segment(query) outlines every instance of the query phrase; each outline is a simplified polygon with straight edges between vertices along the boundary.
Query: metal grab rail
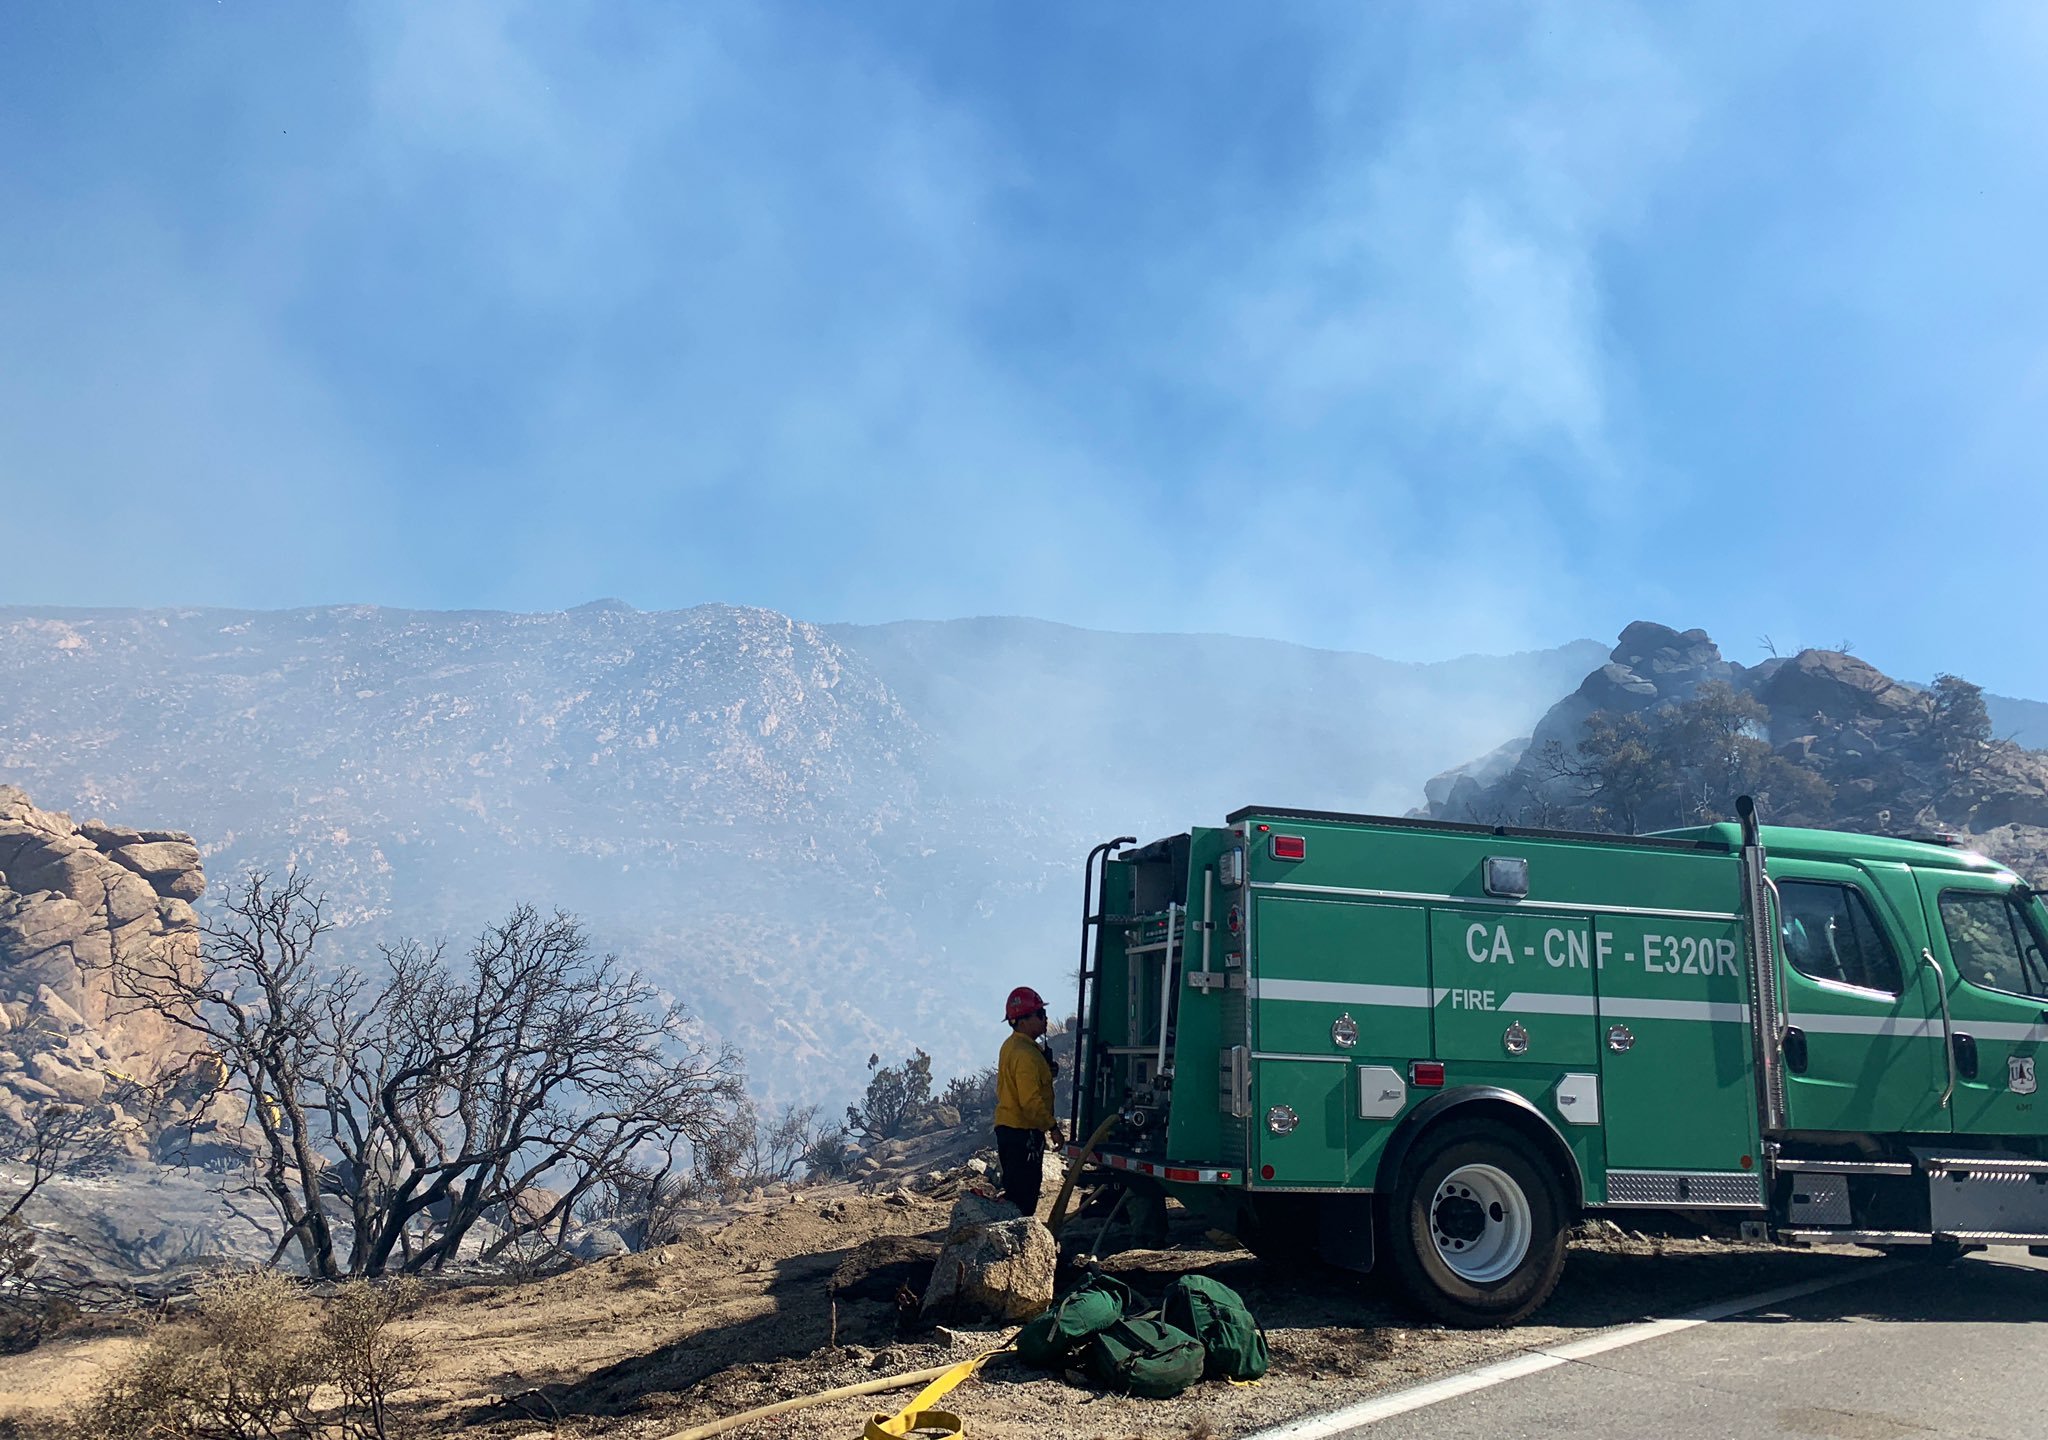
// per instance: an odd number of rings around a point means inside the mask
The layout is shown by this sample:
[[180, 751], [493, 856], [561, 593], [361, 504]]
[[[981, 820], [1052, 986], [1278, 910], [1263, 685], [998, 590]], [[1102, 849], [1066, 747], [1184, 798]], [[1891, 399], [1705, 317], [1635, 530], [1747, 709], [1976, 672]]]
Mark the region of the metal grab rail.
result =
[[1168, 911], [1167, 936], [1162, 956], [1162, 969], [1158, 1026], [1157, 1055], [1154, 1068], [1154, 1077], [1162, 1076], [1167, 1069], [1171, 1037], [1170, 1026], [1176, 992], [1176, 955], [1185, 953], [1186, 907], [1170, 902]]
[[1929, 948], [1922, 948], [1921, 957], [1925, 966], [1935, 973], [1943, 1020], [1944, 1052], [1947, 1065], [1947, 1086], [1942, 1095], [1939, 1108], [1949, 1109], [1958, 1081], [1955, 1042], [1946, 976]]
[[1772, 940], [1773, 991], [1771, 1020], [1774, 1044], [1782, 1047], [1789, 1026], [1782, 980], [1782, 972], [1778, 966], [1778, 946], [1785, 924], [1782, 892], [1776, 880], [1766, 872], [1762, 877], [1769, 899], [1765, 923]]
[[1743, 841], [1740, 859], [1744, 927], [1749, 951], [1751, 1002], [1751, 1045], [1756, 1071], [1756, 1096], [1760, 1137], [1767, 1142], [1788, 1124], [1788, 1109], [1783, 1054], [1784, 1003], [1781, 993], [1776, 925], [1781, 907], [1774, 906], [1775, 885], [1767, 873], [1767, 860], [1753, 798], [1745, 795], [1736, 800]]
[[1097, 927], [1095, 880], [1099, 863], [1106, 893], [1107, 863], [1122, 846], [1135, 843], [1135, 837], [1121, 836], [1093, 847], [1084, 863], [1084, 886], [1080, 946], [1080, 962], [1077, 974], [1076, 1031], [1072, 1060], [1074, 1072], [1070, 1080], [1070, 1107], [1069, 1134], [1076, 1132], [1090, 1107], [1083, 1093], [1084, 1084], [1093, 1087], [1093, 1053], [1091, 1034], [1095, 1023], [1093, 984], [1097, 977], [1091, 965], [1091, 932]]

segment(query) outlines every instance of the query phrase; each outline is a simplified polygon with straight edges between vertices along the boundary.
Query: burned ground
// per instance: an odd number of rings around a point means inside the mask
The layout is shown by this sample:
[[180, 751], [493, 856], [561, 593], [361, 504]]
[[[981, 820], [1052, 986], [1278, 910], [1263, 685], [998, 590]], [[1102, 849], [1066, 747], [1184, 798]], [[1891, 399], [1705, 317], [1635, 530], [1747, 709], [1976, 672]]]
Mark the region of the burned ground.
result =
[[[646, 1440], [792, 1396], [967, 1358], [1003, 1342], [1007, 1329], [904, 1329], [898, 1293], [922, 1285], [957, 1190], [978, 1177], [961, 1169], [903, 1186], [820, 1185], [703, 1214], [670, 1244], [545, 1277], [448, 1282], [406, 1326], [430, 1357], [422, 1385], [405, 1399], [422, 1433], [499, 1440], [528, 1436], [599, 1436]], [[1271, 1375], [1254, 1386], [1202, 1385], [1166, 1403], [1113, 1396], [999, 1358], [953, 1400], [983, 1440], [1041, 1440], [1045, 1436], [1233, 1434], [1606, 1326], [1867, 1263], [1867, 1258], [1630, 1236], [1607, 1226], [1575, 1242], [1564, 1282], [1536, 1323], [1503, 1332], [1458, 1332], [1421, 1324], [1379, 1282], [1312, 1270], [1276, 1270], [1176, 1213], [1168, 1248], [1116, 1254], [1104, 1266], [1153, 1297], [1177, 1274], [1201, 1270], [1239, 1289], [1265, 1326], [1275, 1357]], [[85, 1336], [0, 1362], [0, 1411], [51, 1419], [135, 1344], [133, 1333]], [[841, 1440], [875, 1407], [896, 1408], [909, 1394], [842, 1401], [733, 1434]]]

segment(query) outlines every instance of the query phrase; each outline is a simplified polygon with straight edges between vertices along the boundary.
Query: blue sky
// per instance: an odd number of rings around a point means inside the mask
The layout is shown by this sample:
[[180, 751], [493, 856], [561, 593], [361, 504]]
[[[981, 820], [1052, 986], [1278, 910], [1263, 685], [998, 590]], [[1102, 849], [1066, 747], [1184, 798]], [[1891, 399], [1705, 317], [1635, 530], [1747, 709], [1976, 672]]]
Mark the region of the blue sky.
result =
[[1955, 669], [2006, 693], [2048, 697], [2037, 610], [2048, 417], [2048, 13], [2037, 6], [980, 5], [13, 4], [0, 23], [0, 603], [91, 605], [372, 603], [549, 610], [608, 595], [651, 609], [730, 600], [825, 620], [1020, 613], [1112, 628], [1233, 631], [1418, 658], [1609, 636], [1638, 616], [1707, 627], [1733, 656], [1842, 640], [1899, 674]]

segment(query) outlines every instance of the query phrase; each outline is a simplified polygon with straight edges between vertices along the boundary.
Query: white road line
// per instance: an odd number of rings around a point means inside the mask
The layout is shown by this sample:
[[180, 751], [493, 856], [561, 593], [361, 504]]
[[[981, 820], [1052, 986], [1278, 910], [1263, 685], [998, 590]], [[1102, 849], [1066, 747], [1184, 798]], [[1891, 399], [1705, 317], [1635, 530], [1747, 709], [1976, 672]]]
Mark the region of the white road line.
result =
[[1577, 1341], [1536, 1349], [1468, 1371], [1377, 1397], [1324, 1414], [1306, 1417], [1253, 1433], [1244, 1440], [1320, 1440], [1480, 1390], [1615, 1350], [1844, 1285], [1877, 1277], [1903, 1267], [1902, 1262], [1885, 1262], [1846, 1273], [1783, 1287], [1706, 1306], [1679, 1317], [1649, 1321], [1605, 1331]]

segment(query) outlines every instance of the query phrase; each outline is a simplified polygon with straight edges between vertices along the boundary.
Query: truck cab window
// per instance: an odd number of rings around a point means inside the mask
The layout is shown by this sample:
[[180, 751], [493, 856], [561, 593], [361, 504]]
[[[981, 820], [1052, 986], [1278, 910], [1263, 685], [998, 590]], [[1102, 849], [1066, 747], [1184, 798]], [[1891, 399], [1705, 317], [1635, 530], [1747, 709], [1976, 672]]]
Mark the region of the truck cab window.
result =
[[1943, 892], [1938, 903], [1951, 954], [1963, 978], [1981, 987], [2041, 998], [2048, 997], [2048, 962], [2044, 962], [2044, 943], [2031, 915], [2017, 898], [2001, 892], [1952, 890]]
[[1853, 887], [1831, 883], [1787, 881], [1781, 883], [1781, 941], [1788, 963], [1801, 974], [1811, 978], [1893, 994], [1901, 991], [1901, 970], [1895, 953], [1876, 920], [1865, 897]]

